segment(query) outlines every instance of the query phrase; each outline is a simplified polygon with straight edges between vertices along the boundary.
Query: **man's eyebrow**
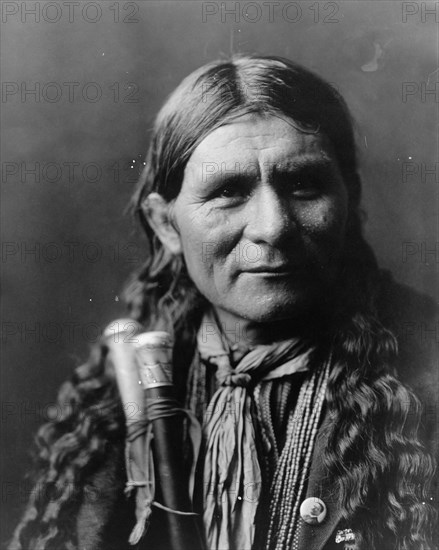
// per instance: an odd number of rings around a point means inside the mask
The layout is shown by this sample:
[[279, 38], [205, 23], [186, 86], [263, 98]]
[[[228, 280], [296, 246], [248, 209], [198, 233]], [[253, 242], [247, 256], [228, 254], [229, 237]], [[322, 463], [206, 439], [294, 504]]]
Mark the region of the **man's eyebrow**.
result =
[[301, 171], [307, 169], [329, 169], [333, 166], [333, 162], [330, 157], [303, 156], [299, 158], [290, 159], [283, 162], [267, 161], [263, 163], [264, 168], [269, 170], [271, 173], [276, 174], [280, 173]]
[[261, 175], [260, 167], [262, 167], [262, 172], [268, 173], [269, 177], [277, 176], [280, 177], [291, 176], [291, 174], [311, 171], [314, 170], [320, 171], [325, 170], [331, 171], [334, 167], [334, 162], [329, 156], [323, 155], [305, 155], [281, 161], [263, 161], [260, 166], [257, 161], [246, 164], [241, 164], [236, 161], [234, 169], [230, 166], [226, 167], [226, 163], [207, 163], [203, 164], [203, 183], [224, 183], [239, 182], [244, 183], [253, 181], [255, 176], [255, 169], [259, 178]]

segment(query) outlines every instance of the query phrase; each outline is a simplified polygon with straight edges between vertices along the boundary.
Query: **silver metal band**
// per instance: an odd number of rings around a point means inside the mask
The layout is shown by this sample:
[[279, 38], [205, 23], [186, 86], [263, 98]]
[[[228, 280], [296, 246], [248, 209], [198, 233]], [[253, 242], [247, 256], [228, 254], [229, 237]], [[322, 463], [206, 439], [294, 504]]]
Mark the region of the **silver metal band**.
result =
[[157, 363], [152, 365], [144, 364], [139, 364], [139, 372], [142, 383], [145, 389], [149, 389], [153, 388], [173, 385], [172, 370], [172, 363]]
[[135, 347], [141, 350], [142, 348], [150, 350], [157, 349], [164, 350], [168, 350], [173, 348], [173, 342], [171, 337], [168, 332], [160, 331], [149, 331], [137, 335], [136, 340]]

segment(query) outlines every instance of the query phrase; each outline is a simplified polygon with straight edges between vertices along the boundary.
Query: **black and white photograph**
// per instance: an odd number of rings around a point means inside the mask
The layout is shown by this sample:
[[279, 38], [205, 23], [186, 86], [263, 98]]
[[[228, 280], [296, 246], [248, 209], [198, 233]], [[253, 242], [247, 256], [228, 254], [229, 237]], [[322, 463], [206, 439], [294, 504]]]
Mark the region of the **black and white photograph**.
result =
[[439, 323], [438, 310], [439, 220], [439, 2], [388, 0], [215, 1], [191, 0], [4, 0], [0, 1], [1, 159], [1, 550], [439, 550]]

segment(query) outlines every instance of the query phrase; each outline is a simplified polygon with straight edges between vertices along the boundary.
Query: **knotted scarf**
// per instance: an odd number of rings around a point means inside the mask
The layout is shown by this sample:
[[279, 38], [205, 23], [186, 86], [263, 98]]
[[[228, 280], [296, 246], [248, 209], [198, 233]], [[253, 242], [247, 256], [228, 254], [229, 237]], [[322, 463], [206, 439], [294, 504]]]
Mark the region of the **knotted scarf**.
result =
[[[204, 479], [204, 520], [208, 549], [214, 550], [252, 549], [255, 532], [255, 518], [261, 491], [262, 477], [255, 444], [255, 429], [252, 418], [252, 396], [249, 389], [259, 382], [277, 378], [308, 370], [308, 361], [311, 351], [309, 343], [298, 339], [285, 340], [269, 345], [258, 345], [245, 355], [233, 369], [228, 354], [225, 350], [219, 328], [213, 333], [200, 329], [197, 340], [199, 353], [202, 358], [217, 365], [216, 377], [220, 386], [210, 401], [205, 417], [203, 431], [205, 444]], [[207, 314], [201, 328], [216, 322], [211, 314]]]

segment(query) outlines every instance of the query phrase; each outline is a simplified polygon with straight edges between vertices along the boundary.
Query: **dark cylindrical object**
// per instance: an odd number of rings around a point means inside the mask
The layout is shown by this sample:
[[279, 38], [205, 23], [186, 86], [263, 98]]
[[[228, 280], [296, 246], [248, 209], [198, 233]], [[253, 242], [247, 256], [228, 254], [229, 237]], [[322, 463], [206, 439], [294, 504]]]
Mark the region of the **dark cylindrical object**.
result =
[[[182, 512], [192, 512], [189, 490], [189, 481], [183, 461], [183, 415], [179, 412], [164, 410], [166, 415], [151, 419], [154, 438], [153, 451], [154, 462], [156, 473], [156, 481], [160, 488], [161, 504], [172, 510]], [[160, 407], [164, 402], [166, 410], [166, 405], [174, 400], [171, 363], [172, 343], [168, 334], [161, 332], [149, 332], [138, 335], [137, 354], [141, 381], [144, 387], [147, 407], [154, 412], [155, 405]], [[190, 515], [183, 515], [167, 511], [166, 516], [169, 532], [169, 550], [203, 550], [202, 538], [199, 532], [196, 516]], [[170, 411], [172, 416], [166, 416]]]

